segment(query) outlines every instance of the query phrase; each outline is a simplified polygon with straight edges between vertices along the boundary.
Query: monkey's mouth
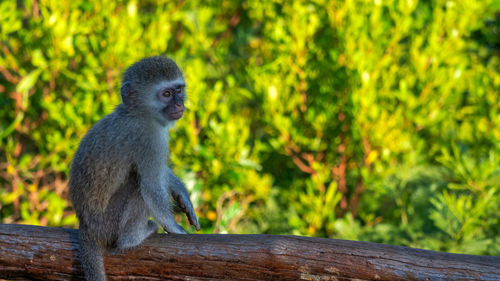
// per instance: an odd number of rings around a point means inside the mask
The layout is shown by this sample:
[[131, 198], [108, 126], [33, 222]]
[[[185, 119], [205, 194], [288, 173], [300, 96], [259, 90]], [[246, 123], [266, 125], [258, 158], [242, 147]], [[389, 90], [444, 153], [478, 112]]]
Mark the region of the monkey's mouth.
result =
[[177, 111], [171, 112], [164, 110], [169, 120], [175, 120], [180, 119], [183, 115], [184, 110], [182, 109]]

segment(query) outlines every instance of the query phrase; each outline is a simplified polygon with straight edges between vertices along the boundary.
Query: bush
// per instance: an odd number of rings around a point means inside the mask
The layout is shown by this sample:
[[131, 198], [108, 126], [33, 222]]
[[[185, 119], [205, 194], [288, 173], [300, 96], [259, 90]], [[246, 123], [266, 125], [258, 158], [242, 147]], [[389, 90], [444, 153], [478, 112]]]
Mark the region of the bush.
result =
[[246, 1], [139, 1], [7, 1], [0, 2], [0, 220], [4, 223], [20, 222], [33, 224], [76, 227], [77, 221], [67, 198], [67, 177], [72, 157], [81, 138], [90, 127], [120, 102], [118, 93], [121, 72], [129, 65], [147, 55], [166, 54], [175, 59], [183, 68], [188, 84], [188, 110], [171, 133], [171, 160], [175, 172], [188, 184], [204, 233], [262, 233], [306, 235], [371, 241], [460, 253], [500, 255], [500, 126], [499, 3], [493, 0], [433, 1]]

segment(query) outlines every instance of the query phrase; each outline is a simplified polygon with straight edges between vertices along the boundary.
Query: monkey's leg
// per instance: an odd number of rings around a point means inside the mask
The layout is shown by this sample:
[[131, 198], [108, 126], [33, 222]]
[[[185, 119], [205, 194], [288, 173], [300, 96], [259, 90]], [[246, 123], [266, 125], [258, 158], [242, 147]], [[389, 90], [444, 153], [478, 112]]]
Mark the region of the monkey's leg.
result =
[[139, 223], [135, 225], [129, 224], [129, 228], [126, 232], [121, 233], [117, 241], [116, 247], [110, 252], [117, 252], [126, 250], [137, 246], [141, 244], [145, 239], [158, 230], [158, 224], [151, 220], [146, 220], [145, 223]]
[[112, 249], [112, 252], [122, 251], [139, 245], [148, 237], [158, 230], [158, 224], [152, 220], [148, 220], [149, 216], [146, 206], [143, 199], [139, 193], [133, 193], [127, 202], [124, 214], [124, 216], [121, 221], [123, 222], [120, 226], [121, 233], [120, 231], [116, 244], [116, 248]]

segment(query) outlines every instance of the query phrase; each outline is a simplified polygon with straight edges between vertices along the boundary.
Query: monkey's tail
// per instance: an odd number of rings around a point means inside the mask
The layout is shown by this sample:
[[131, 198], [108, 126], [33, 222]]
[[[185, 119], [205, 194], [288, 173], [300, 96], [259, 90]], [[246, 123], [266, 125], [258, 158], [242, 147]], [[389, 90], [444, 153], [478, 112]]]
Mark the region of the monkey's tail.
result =
[[82, 266], [85, 276], [88, 281], [107, 281], [106, 277], [104, 265], [103, 250], [95, 240], [86, 238], [80, 231], [79, 239], [80, 247], [80, 255]]

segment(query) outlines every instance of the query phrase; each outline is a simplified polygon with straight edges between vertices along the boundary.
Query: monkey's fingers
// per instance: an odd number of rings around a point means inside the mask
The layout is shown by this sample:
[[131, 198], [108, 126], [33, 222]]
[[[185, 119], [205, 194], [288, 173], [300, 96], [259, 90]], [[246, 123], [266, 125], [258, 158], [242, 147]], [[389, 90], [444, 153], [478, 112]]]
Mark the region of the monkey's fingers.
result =
[[175, 200], [178, 202], [178, 205], [181, 209], [186, 215], [190, 224], [194, 226], [198, 232], [200, 228], [197, 217], [194, 211], [194, 209], [190, 201], [188, 200], [182, 200], [179, 195], [179, 197]]
[[191, 208], [190, 210], [185, 212], [188, 218], [190, 224], [193, 225], [196, 229], [198, 232], [200, 229], [200, 228], [197, 217], [193, 209]]

